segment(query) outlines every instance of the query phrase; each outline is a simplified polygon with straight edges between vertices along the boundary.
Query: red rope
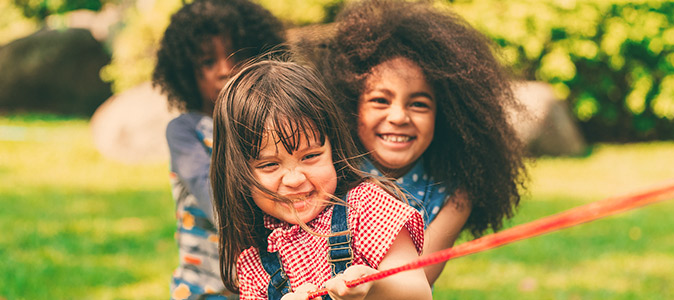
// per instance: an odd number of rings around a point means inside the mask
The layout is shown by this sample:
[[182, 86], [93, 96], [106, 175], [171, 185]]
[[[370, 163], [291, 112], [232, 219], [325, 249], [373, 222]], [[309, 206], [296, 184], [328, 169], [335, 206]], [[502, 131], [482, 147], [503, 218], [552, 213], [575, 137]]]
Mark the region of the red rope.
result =
[[[346, 282], [347, 287], [353, 287], [368, 282], [384, 278], [403, 271], [419, 268], [455, 258], [483, 251], [521, 240], [573, 226], [663, 200], [674, 198], [674, 182], [648, 191], [632, 195], [610, 198], [570, 209], [564, 212], [543, 218], [470, 241], [454, 247], [439, 251], [428, 256], [399, 267], [381, 271], [358, 279]], [[327, 289], [319, 289], [309, 294], [309, 300], [327, 294]]]

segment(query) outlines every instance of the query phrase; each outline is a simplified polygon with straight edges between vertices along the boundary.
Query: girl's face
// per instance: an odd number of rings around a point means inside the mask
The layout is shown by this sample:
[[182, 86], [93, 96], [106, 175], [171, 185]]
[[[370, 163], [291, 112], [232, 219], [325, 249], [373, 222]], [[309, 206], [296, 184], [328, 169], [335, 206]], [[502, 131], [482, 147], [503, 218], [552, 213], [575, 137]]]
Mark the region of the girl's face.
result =
[[436, 113], [436, 103], [433, 90], [426, 80], [421, 68], [409, 59], [400, 57], [391, 59], [375, 66], [365, 82], [365, 90], [359, 99], [359, 114], [358, 133], [361, 143], [373, 156], [375, 163], [390, 170], [392, 174], [386, 175], [400, 175], [413, 166], [414, 162], [425, 152], [433, 139]]
[[297, 212], [300, 221], [306, 223], [314, 219], [324, 208], [330, 195], [334, 194], [337, 183], [337, 178], [332, 159], [331, 147], [328, 140], [321, 146], [318, 140], [309, 141], [300, 133], [300, 147], [292, 153], [288, 153], [275, 135], [270, 134], [263, 139], [264, 143], [258, 158], [253, 160], [249, 163], [259, 183], [267, 189], [291, 200], [293, 204], [277, 201], [258, 190], [253, 190], [252, 197], [257, 206], [264, 212], [282, 221], [293, 224], [299, 224], [294, 215], [293, 210]]
[[198, 87], [203, 99], [205, 110], [212, 107], [220, 91], [224, 86], [231, 73], [234, 63], [229, 59], [230, 47], [228, 41], [221, 37], [213, 37], [210, 43], [206, 42], [203, 46], [204, 54], [199, 60], [199, 66], [197, 66], [196, 77]]

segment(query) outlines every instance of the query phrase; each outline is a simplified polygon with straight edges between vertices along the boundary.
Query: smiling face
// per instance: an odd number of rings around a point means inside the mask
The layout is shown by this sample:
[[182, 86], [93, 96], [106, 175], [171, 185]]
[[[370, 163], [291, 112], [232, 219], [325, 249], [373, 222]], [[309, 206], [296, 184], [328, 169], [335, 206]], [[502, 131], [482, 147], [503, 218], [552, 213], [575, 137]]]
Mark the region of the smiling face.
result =
[[375, 164], [382, 168], [384, 173], [389, 176], [397, 177], [408, 171], [427, 149], [433, 139], [436, 113], [436, 105], [435, 96], [432, 89], [426, 80], [420, 67], [408, 59], [404, 58], [393, 58], [374, 67], [365, 82], [365, 90], [359, 99], [359, 113], [358, 134], [361, 142], [366, 149], [371, 152]]
[[[305, 135], [300, 134], [300, 141], [298, 149], [290, 153], [286, 150], [275, 135], [270, 134], [263, 138], [263, 144], [258, 158], [253, 160], [249, 163], [258, 182], [268, 190], [290, 199], [292, 204], [275, 200], [257, 189], [252, 192], [252, 199], [262, 211], [282, 221], [293, 224], [299, 224], [294, 215], [293, 210], [297, 212], [300, 221], [306, 223], [312, 220], [321, 212], [328, 202], [329, 198], [328, 194], [334, 194], [337, 183], [336, 171], [333, 164], [331, 147], [327, 138], [323, 145], [315, 139], [308, 141]], [[317, 136], [310, 133], [309, 137]]]
[[228, 40], [221, 37], [213, 37], [210, 42], [207, 42], [202, 46], [204, 55], [199, 59], [196, 74], [197, 85], [203, 100], [203, 112], [211, 112], [215, 101], [220, 91], [224, 86], [232, 71], [234, 64], [229, 55], [231, 47]]

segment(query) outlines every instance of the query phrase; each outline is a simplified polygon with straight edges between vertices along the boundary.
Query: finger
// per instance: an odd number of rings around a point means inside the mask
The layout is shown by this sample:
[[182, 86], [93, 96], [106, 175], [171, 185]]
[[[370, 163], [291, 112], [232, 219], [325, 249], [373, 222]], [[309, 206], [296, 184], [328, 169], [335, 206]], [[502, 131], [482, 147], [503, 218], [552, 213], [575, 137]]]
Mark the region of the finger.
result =
[[374, 274], [372, 273], [378, 272], [377, 271], [369, 267], [362, 265], [357, 265], [349, 267], [345, 270], [343, 274], [346, 281], [357, 279], [367, 275]]
[[343, 274], [339, 274], [325, 282], [324, 286], [332, 298], [335, 298], [335, 296], [341, 296], [345, 294], [348, 288], [345, 283], [344, 276]]
[[317, 286], [313, 284], [309, 283], [306, 283], [295, 289], [296, 294], [297, 293], [308, 293], [317, 290]]
[[308, 293], [298, 293], [292, 292], [284, 295], [281, 299], [282, 300], [308, 300]]

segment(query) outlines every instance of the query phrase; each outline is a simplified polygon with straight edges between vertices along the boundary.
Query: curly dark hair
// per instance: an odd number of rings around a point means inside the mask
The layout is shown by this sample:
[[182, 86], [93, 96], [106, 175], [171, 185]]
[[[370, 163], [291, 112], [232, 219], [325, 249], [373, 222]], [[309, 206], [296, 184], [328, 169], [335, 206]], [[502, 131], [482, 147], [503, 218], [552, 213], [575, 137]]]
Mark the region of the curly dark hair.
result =
[[202, 97], [197, 86], [196, 71], [200, 66], [198, 61], [204, 54], [201, 46], [206, 42], [210, 42], [213, 37], [223, 37], [226, 41], [230, 41], [234, 52], [232, 56], [236, 63], [241, 62], [266, 52], [284, 42], [284, 30], [281, 22], [263, 7], [247, 0], [196, 0], [188, 4], [172, 15], [170, 23], [165, 32], [157, 54], [157, 63], [152, 76], [153, 84], [160, 87], [168, 97], [169, 107], [181, 110], [200, 110], [202, 106]]
[[520, 193], [527, 176], [524, 164], [523, 146], [508, 121], [505, 112], [509, 107], [520, 108], [512, 95], [510, 74], [496, 59], [491, 41], [454, 13], [436, 9], [427, 2], [375, 0], [353, 3], [338, 15], [336, 34], [327, 44], [326, 55], [317, 64], [346, 112], [347, 123], [352, 125], [352, 133], [357, 135], [358, 103], [366, 79], [374, 67], [395, 57], [404, 57], [416, 63], [422, 70], [429, 84], [434, 90], [437, 103], [434, 139], [423, 155], [426, 169], [439, 182], [448, 182], [465, 192], [472, 205], [472, 212], [464, 226], [477, 238], [490, 228], [496, 231], [502, 227], [503, 219], [511, 217], [520, 200]]

